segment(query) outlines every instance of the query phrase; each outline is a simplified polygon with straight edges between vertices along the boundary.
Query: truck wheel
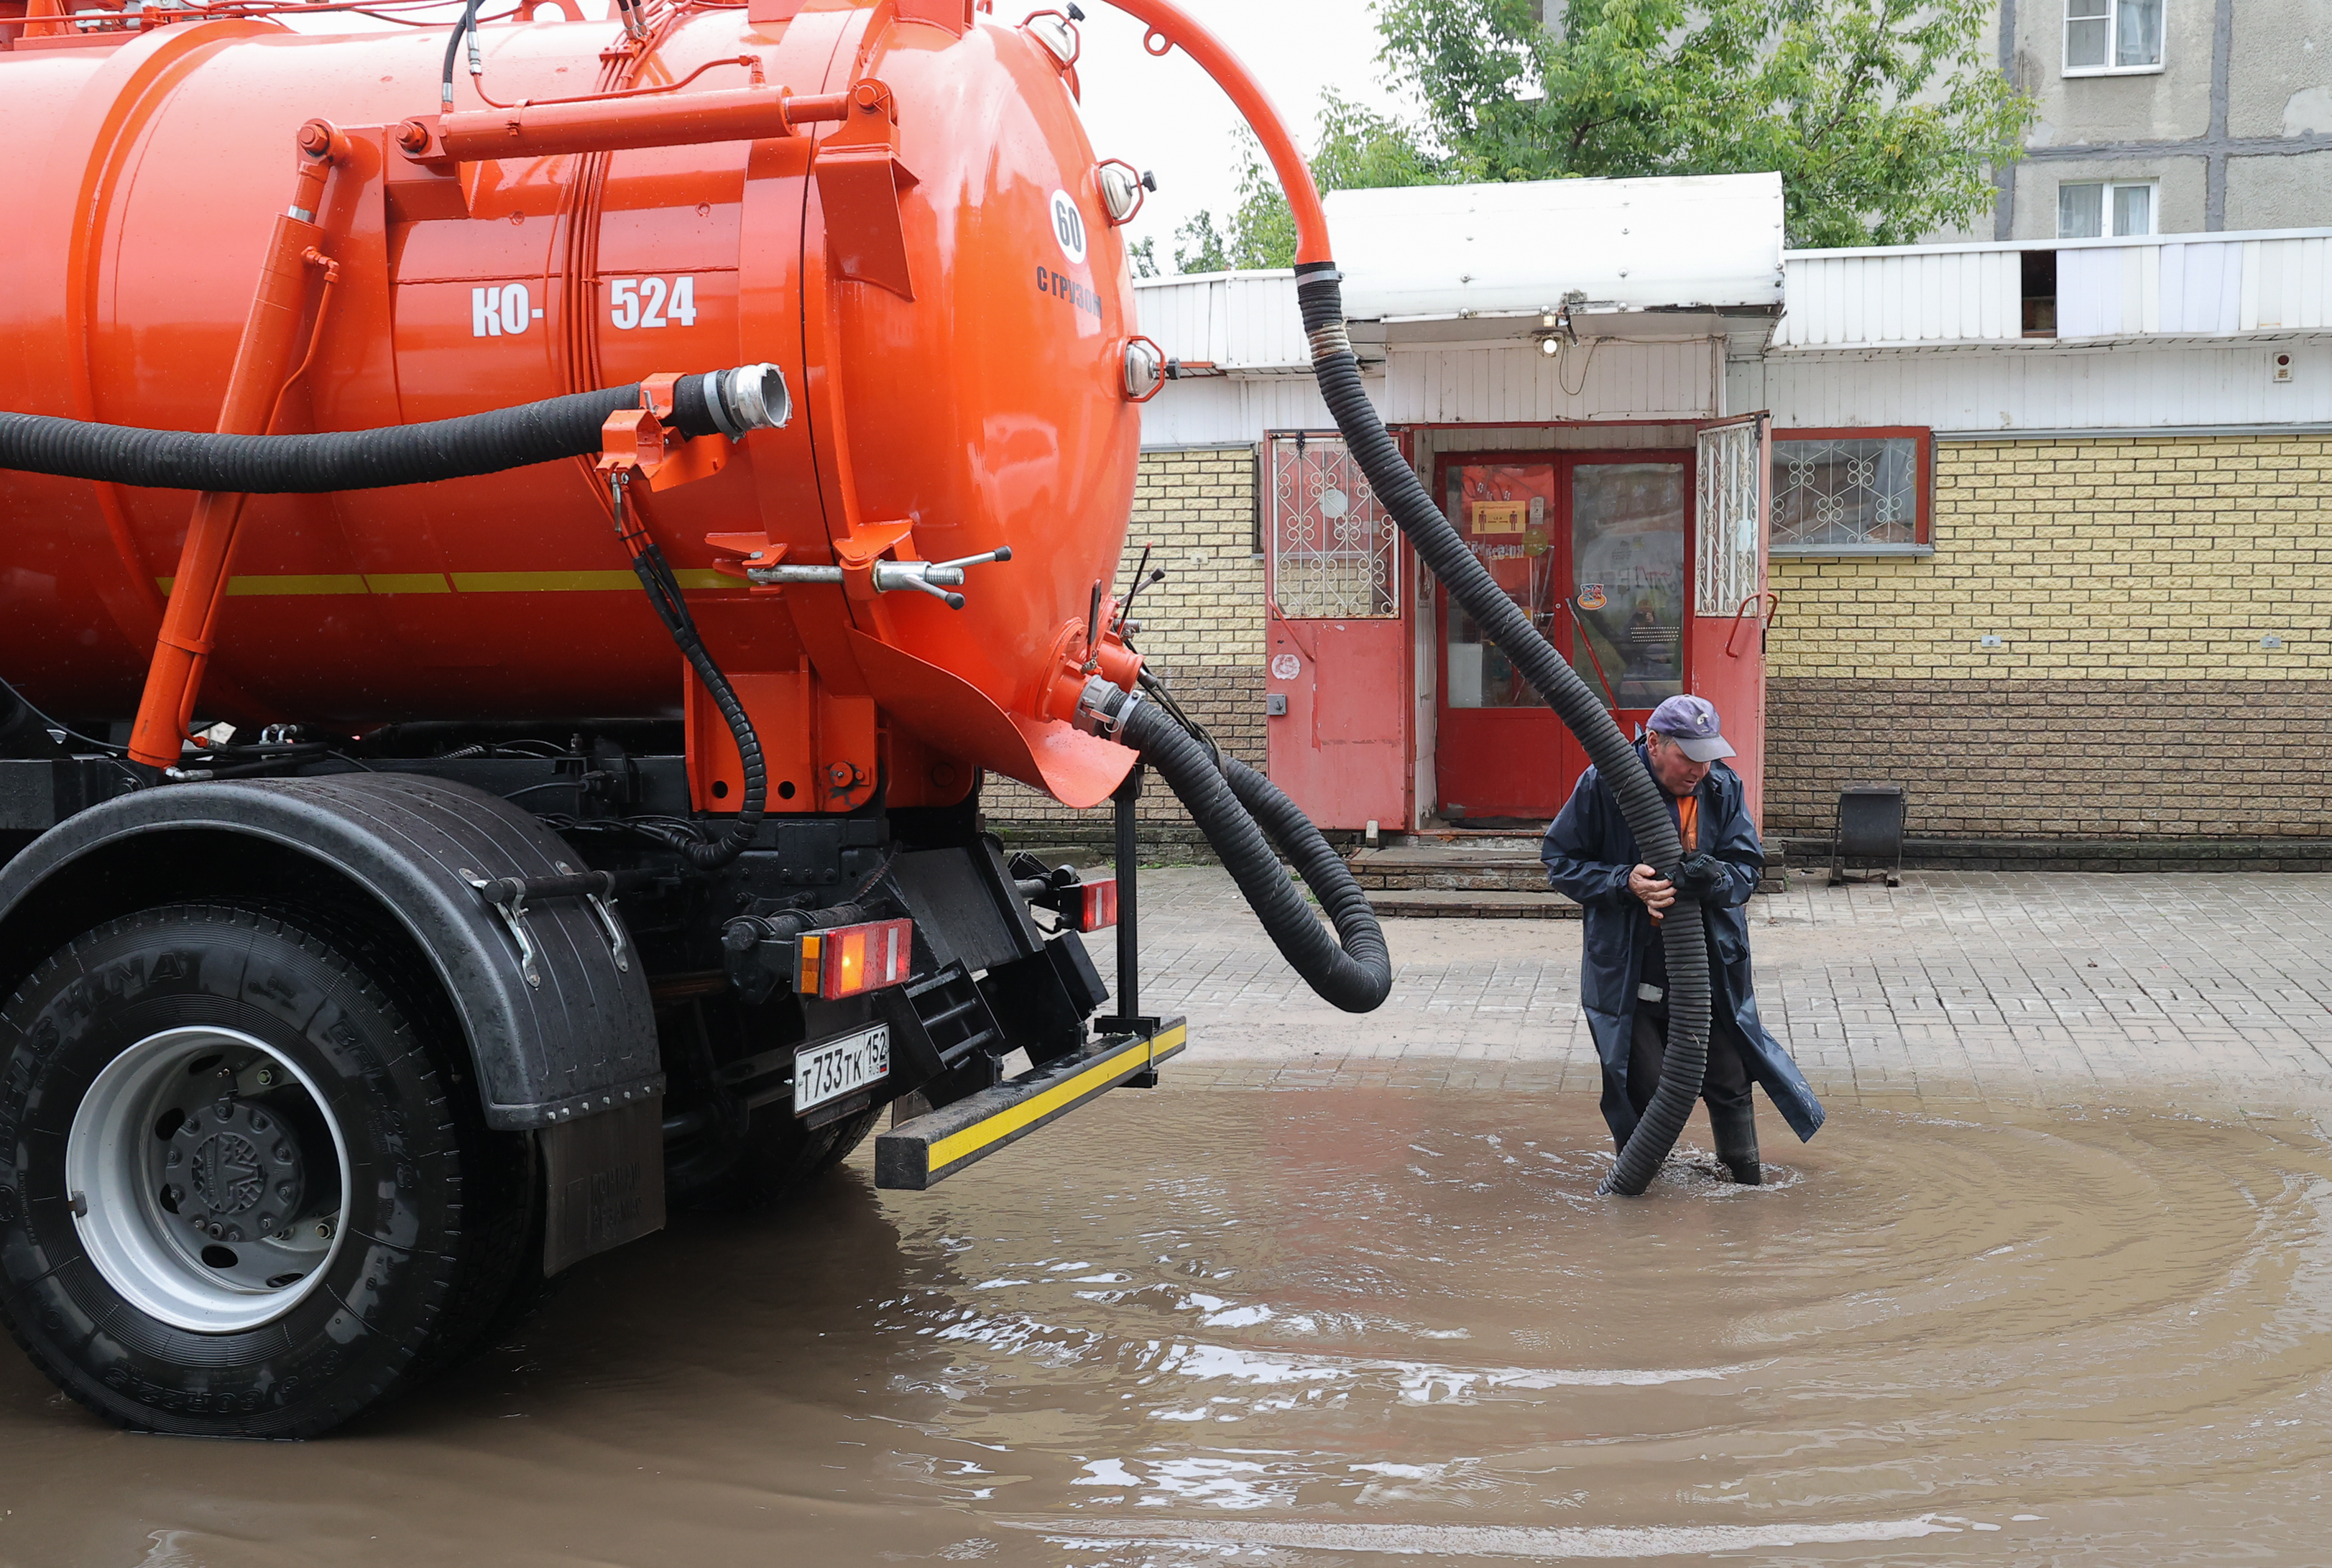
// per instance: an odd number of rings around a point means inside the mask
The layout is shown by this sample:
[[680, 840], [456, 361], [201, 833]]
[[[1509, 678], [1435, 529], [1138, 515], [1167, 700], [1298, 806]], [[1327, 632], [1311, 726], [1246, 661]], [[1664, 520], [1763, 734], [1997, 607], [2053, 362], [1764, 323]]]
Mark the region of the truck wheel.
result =
[[240, 908], [176, 904], [125, 916], [85, 934], [38, 966], [0, 1013], [0, 1319], [47, 1376], [96, 1412], [130, 1429], [216, 1436], [305, 1438], [336, 1426], [468, 1346], [511, 1290], [529, 1224], [524, 1143], [487, 1132], [450, 1040], [412, 1023], [439, 1011], [385, 951], [360, 961], [348, 928]]
[[666, 1124], [666, 1188], [668, 1201], [678, 1207], [713, 1210], [748, 1210], [774, 1207], [846, 1159], [872, 1132], [880, 1107], [813, 1129], [805, 1126], [783, 1100], [752, 1107], [723, 1082], [722, 1066], [747, 1057], [760, 1041], [801, 1038], [802, 1022], [798, 1005], [788, 998], [753, 1008], [723, 995], [693, 1000], [662, 1021], [664, 1057], [673, 1083]]
[[755, 1109], [735, 1162], [715, 1180], [700, 1186], [690, 1200], [693, 1207], [713, 1209], [756, 1210], [776, 1207], [846, 1159], [870, 1133], [880, 1113], [880, 1106], [814, 1129], [805, 1128], [783, 1103]]

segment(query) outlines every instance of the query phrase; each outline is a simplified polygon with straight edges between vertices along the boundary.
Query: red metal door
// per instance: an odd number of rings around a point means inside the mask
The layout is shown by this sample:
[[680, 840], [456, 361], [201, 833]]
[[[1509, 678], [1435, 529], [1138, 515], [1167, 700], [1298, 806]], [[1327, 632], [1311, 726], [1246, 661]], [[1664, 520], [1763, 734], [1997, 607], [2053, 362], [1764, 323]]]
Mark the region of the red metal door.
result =
[[1409, 823], [1408, 712], [1410, 687], [1397, 531], [1338, 435], [1274, 432], [1266, 437], [1266, 735], [1269, 776], [1317, 825], [1330, 828], [1401, 827]]
[[1695, 545], [1693, 610], [1687, 646], [1691, 690], [1716, 707], [1725, 734], [1736, 750], [1730, 765], [1743, 777], [1747, 810], [1761, 827], [1765, 702], [1764, 630], [1772, 603], [1766, 579], [1771, 437], [1768, 416], [1760, 413], [1703, 427], [1697, 437], [1696, 512], [1702, 521]]
[[[1693, 524], [1692, 453], [1664, 451], [1461, 454], [1442, 459], [1438, 481], [1453, 526], [1541, 632], [1567, 652], [1575, 671], [1630, 732], [1662, 699], [1685, 689], [1687, 593]], [[1442, 589], [1438, 596], [1439, 645], [1436, 769], [1441, 816], [1456, 823], [1492, 818], [1544, 821], [1560, 808], [1587, 761], [1577, 741]]]

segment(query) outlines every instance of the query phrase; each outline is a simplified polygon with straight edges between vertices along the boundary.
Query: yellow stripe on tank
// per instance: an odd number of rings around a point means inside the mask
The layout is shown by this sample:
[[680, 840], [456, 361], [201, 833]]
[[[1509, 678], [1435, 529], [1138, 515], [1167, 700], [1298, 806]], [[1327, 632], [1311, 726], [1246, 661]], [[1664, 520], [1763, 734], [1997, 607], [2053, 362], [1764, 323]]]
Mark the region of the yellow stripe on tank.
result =
[[[464, 593], [531, 593], [637, 591], [639, 579], [629, 569], [453, 573], [450, 578], [439, 573], [236, 575], [228, 581], [227, 597], [320, 597]], [[709, 569], [681, 569], [674, 573], [683, 589], [707, 590], [746, 588], [744, 581]], [[155, 582], [166, 597], [173, 590], [174, 577], [157, 577]]]
[[454, 591], [442, 573], [401, 573], [397, 574], [367, 574], [364, 580], [369, 591], [374, 595], [427, 594], [444, 594]]

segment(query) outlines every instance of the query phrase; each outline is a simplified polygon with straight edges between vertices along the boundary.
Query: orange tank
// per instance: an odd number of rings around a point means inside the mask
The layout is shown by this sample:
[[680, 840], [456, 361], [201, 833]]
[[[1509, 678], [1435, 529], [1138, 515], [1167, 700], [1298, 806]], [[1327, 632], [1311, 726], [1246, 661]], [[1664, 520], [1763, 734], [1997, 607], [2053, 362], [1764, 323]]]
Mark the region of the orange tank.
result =
[[[717, 473], [631, 487], [769, 753], [772, 813], [859, 807], [885, 775], [893, 806], [949, 804], [989, 768], [1089, 806], [1121, 781], [1133, 753], [1072, 729], [1063, 702], [1089, 664], [1129, 686], [1137, 663], [1108, 636], [1085, 646], [1094, 593], [1115, 576], [1135, 478], [1141, 392], [1154, 370], [1135, 334], [1129, 271], [1103, 174], [1075, 111], [1074, 33], [1065, 17], [1016, 28], [951, 0], [752, 0], [581, 23], [541, 9], [481, 32], [483, 75], [457, 72], [454, 114], [439, 115], [446, 26], [323, 35], [263, 18], [202, 20], [89, 38], [33, 20], [0, 56], [0, 145], [44, 150], [0, 167], [0, 408], [158, 428], [215, 429], [305, 123], [322, 120], [339, 150], [311, 216], [330, 286], [303, 289], [273, 432], [348, 430], [443, 418], [672, 372], [770, 361], [791, 388], [793, 418], [694, 462]], [[637, 588], [599, 475], [579, 460], [438, 485], [245, 502], [197, 712], [201, 718], [368, 727], [410, 720], [567, 720], [689, 715], [692, 785], [701, 809], [735, 808], [736, 753]], [[73, 719], [125, 720], [137, 708], [190, 518], [186, 494], [0, 473], [0, 672], [44, 709]], [[1003, 546], [1010, 561], [968, 568], [960, 611], [922, 592], [872, 592], [874, 562], [976, 557]], [[848, 567], [844, 583], [752, 587], [739, 573], [759, 561]]]

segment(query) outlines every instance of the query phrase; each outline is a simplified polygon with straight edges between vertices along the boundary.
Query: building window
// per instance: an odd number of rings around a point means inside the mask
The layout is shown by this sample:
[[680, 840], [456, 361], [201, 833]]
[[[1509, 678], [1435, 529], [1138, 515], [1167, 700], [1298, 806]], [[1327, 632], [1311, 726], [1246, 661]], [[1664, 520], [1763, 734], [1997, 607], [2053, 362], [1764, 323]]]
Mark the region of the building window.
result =
[[1916, 549], [1928, 545], [1932, 433], [1925, 428], [1849, 429], [1777, 431], [1773, 441], [1770, 548], [1776, 554], [1847, 554]]
[[2063, 74], [2067, 76], [2158, 71], [2162, 68], [2164, 0], [2066, 0]]
[[2072, 182], [2060, 185], [2060, 238], [2073, 239], [2151, 235], [2155, 232], [2156, 187], [2155, 182]]
[[1379, 504], [1365, 474], [1337, 433], [1266, 433], [1269, 484], [1267, 586], [1272, 608], [1284, 618], [1388, 618], [1399, 616], [1397, 530], [1390, 513]]

